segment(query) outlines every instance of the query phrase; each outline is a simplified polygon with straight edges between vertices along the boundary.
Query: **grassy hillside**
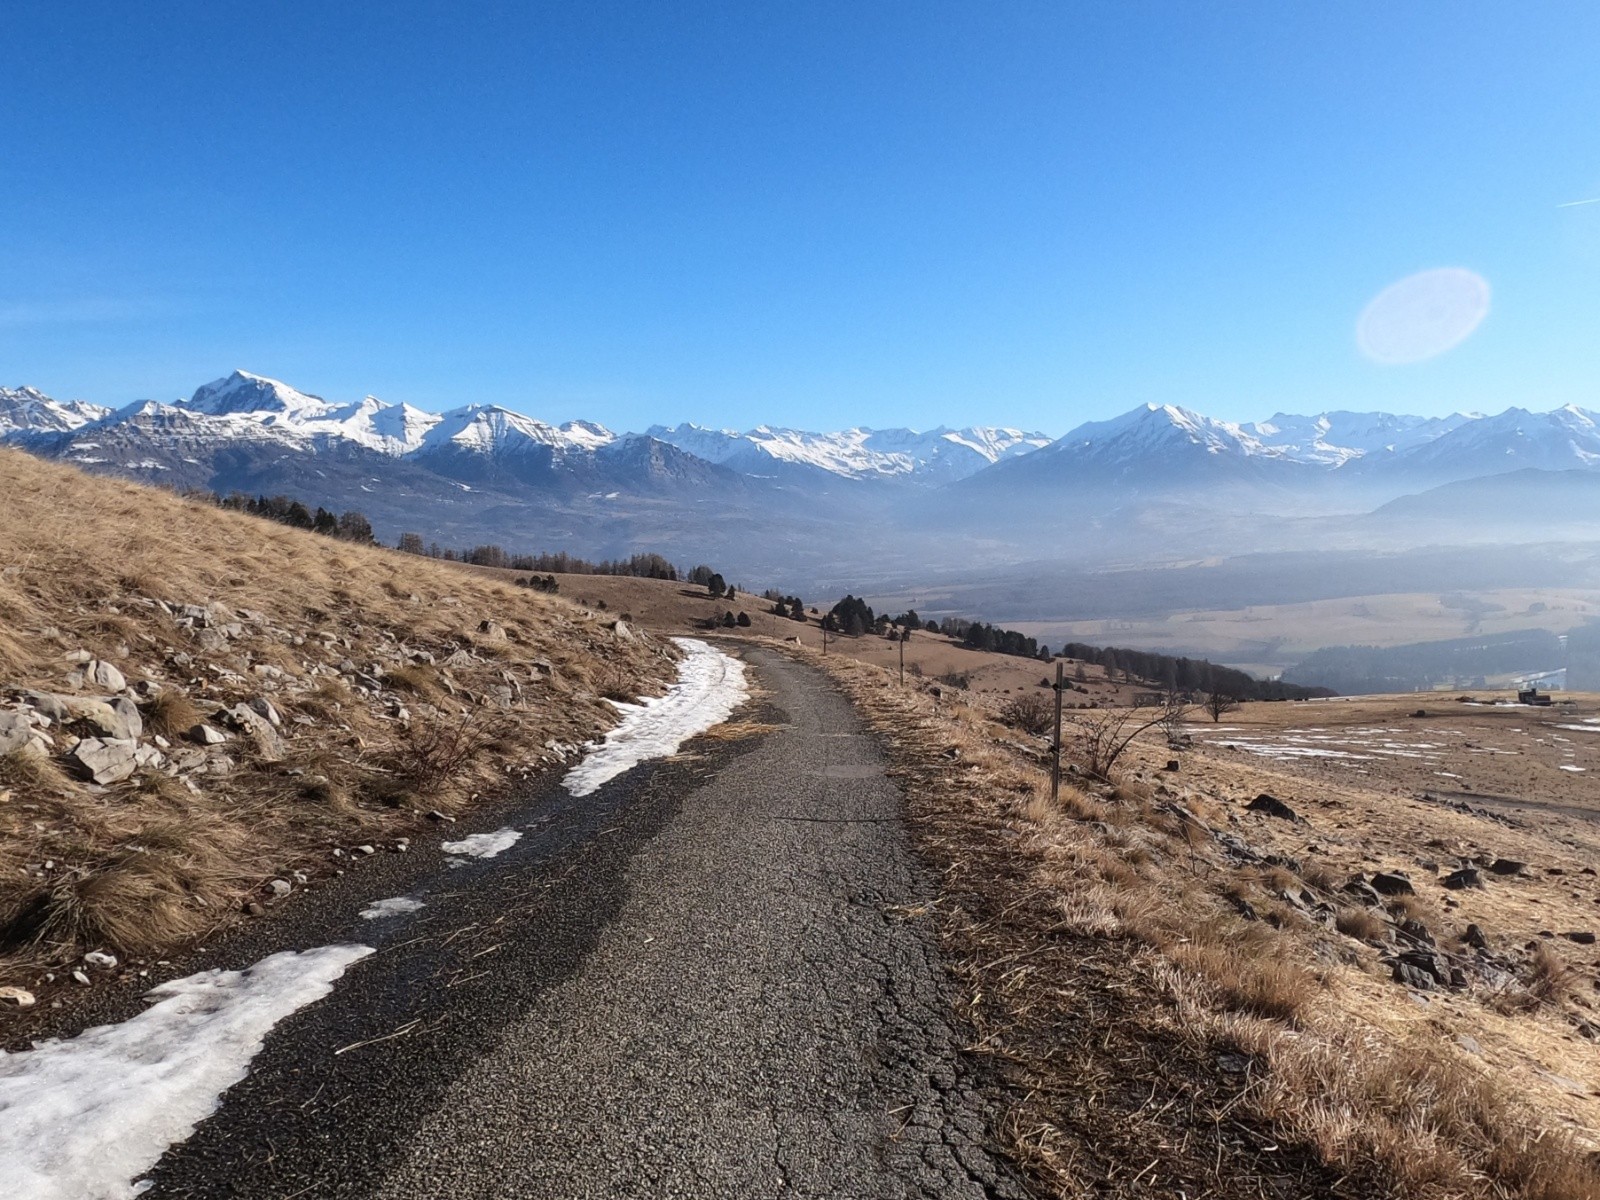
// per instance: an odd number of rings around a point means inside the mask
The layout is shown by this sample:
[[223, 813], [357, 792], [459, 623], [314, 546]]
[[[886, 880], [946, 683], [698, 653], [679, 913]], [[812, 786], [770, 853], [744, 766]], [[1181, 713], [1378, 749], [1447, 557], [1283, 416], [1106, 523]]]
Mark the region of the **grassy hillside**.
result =
[[137, 485], [89, 476], [8, 450], [0, 453], [0, 983], [24, 983], [48, 963], [69, 961], [88, 949], [155, 951], [257, 911], [300, 880], [388, 847], [499, 782], [553, 764], [615, 721], [606, 699], [659, 691], [672, 676], [671, 649], [604, 615], [437, 563], [300, 532]]

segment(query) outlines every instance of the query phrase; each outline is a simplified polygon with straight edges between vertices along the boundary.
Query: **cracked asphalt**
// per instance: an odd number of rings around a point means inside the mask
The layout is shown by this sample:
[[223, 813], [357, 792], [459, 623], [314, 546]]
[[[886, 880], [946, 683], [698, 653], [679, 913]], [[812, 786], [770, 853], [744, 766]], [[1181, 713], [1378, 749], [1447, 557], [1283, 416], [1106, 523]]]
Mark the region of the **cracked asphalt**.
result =
[[[642, 768], [588, 797], [533, 816], [522, 853], [450, 873], [451, 889], [422, 892], [430, 907], [396, 923], [376, 955], [355, 967], [328, 1000], [286, 1022], [217, 1115], [163, 1161], [152, 1196], [564, 1197], [828, 1198], [1021, 1197], [1027, 1193], [988, 1150], [993, 1115], [951, 1024], [950, 989], [921, 906], [932, 892], [911, 851], [882, 753], [850, 706], [815, 670], [765, 650], [745, 650], [763, 695], [757, 717], [779, 723], [777, 731], [705, 750], [701, 759]], [[387, 1035], [390, 1039], [337, 1055], [349, 1043]]]

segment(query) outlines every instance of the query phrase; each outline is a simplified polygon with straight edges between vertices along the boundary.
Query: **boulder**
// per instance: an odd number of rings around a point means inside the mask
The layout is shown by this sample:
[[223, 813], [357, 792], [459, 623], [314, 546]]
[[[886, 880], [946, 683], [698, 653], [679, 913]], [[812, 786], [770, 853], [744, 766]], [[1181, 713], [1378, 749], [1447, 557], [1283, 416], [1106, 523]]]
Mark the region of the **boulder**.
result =
[[1259, 812], [1272, 817], [1292, 821], [1299, 820], [1298, 814], [1288, 805], [1270, 794], [1262, 793], [1246, 805], [1247, 811]]
[[1502, 858], [1496, 858], [1489, 866], [1490, 872], [1496, 875], [1507, 876], [1521, 875], [1525, 870], [1527, 864], [1519, 861]]
[[1358, 876], [1349, 881], [1343, 886], [1342, 891], [1368, 906], [1376, 906], [1382, 903], [1381, 898], [1375, 888]]
[[127, 778], [133, 774], [137, 766], [137, 743], [128, 739], [84, 738], [67, 754], [67, 762], [79, 774], [97, 784], [111, 784]]
[[256, 697], [247, 702], [249, 708], [260, 716], [264, 718], [276, 729], [282, 726], [282, 717], [270, 701], [263, 697]]
[[92, 660], [85, 668], [85, 684], [113, 693], [122, 692], [127, 686], [127, 679], [117, 667], [103, 660]]
[[0, 757], [21, 750], [33, 741], [34, 734], [33, 727], [24, 714], [12, 712], [0, 713]]
[[1471, 888], [1484, 889], [1483, 877], [1476, 867], [1465, 866], [1445, 876], [1441, 881], [1447, 889], [1456, 890]]
[[267, 719], [245, 704], [240, 704], [217, 713], [217, 718], [220, 722], [252, 739], [262, 760], [268, 762], [281, 762], [285, 755], [285, 747], [281, 737]]
[[1465, 944], [1477, 949], [1487, 949], [1489, 945], [1485, 932], [1476, 924], [1469, 924], [1462, 939]]
[[1564, 938], [1576, 944], [1585, 945], [1594, 945], [1598, 939], [1593, 931], [1569, 931], [1562, 934]]
[[1409, 878], [1402, 872], [1376, 872], [1372, 877], [1370, 883], [1371, 888], [1382, 895], [1388, 896], [1411, 895], [1415, 894], [1415, 890]]
[[204, 723], [198, 723], [189, 730], [187, 735], [190, 740], [202, 746], [222, 745], [228, 738], [225, 734], [211, 725]]
[[54, 721], [61, 722], [70, 719], [70, 711], [68, 705], [68, 698], [56, 694], [26, 690], [21, 693], [23, 703], [36, 712]]
[[499, 642], [507, 640], [507, 633], [503, 626], [494, 621], [485, 619], [479, 623], [477, 633], [487, 640], [493, 642]]

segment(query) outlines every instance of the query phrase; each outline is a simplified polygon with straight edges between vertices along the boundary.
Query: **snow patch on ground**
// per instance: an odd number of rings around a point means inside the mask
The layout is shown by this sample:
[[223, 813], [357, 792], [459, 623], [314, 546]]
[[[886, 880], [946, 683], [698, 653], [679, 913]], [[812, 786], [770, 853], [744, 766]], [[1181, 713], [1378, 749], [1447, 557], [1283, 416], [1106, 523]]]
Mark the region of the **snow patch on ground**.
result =
[[359, 915], [364, 919], [372, 920], [407, 914], [425, 908], [424, 902], [406, 897], [394, 897], [377, 901], [360, 911]]
[[1571, 764], [1561, 764], [1558, 769], [1569, 772], [1578, 773], [1583, 773], [1588, 769]]
[[590, 743], [590, 754], [563, 779], [564, 786], [573, 796], [585, 796], [645, 760], [670, 756], [687, 740], [726, 720], [748, 697], [744, 663], [697, 639], [674, 638], [686, 655], [679, 665], [679, 679], [663, 697], [642, 699], [638, 704], [617, 704], [623, 715], [620, 725], [610, 731], [602, 743]]
[[507, 850], [523, 836], [520, 831], [506, 827], [489, 833], [472, 834], [461, 840], [443, 843], [441, 849], [447, 854], [480, 858], [492, 858]]
[[0, 1174], [6, 1196], [29, 1200], [122, 1200], [146, 1190], [135, 1180], [217, 1108], [221, 1093], [242, 1079], [272, 1028], [295, 1011], [326, 996], [347, 967], [374, 951], [368, 946], [343, 945], [274, 954], [243, 971], [207, 971], [165, 983], [147, 993], [154, 1007], [120, 1024], [92, 1028], [69, 1040], [47, 1040], [22, 1053], [0, 1053]]

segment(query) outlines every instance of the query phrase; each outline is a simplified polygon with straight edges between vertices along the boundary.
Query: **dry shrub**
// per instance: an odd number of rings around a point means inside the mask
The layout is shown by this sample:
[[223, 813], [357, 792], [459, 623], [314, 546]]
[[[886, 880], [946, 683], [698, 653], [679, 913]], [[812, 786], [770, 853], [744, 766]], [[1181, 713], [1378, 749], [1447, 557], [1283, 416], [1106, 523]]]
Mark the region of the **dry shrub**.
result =
[[1548, 944], [1541, 942], [1530, 955], [1526, 986], [1529, 994], [1538, 1002], [1544, 1004], [1554, 1004], [1564, 998], [1570, 989], [1572, 972], [1570, 966], [1560, 953]]
[[999, 708], [999, 718], [1003, 723], [1032, 736], [1045, 736], [1054, 730], [1054, 693], [1027, 691], [1008, 698]]
[[24, 749], [0, 755], [0, 788], [12, 789], [24, 796], [59, 796], [71, 790], [71, 781], [54, 761]]
[[1395, 1044], [1355, 1031], [1332, 1029], [1320, 1038], [1288, 1037], [1267, 1025], [1239, 1020], [1218, 1025], [1217, 1036], [1239, 1051], [1260, 1057], [1267, 1063], [1257, 1104], [1279, 1127], [1310, 1140], [1326, 1162], [1377, 1162], [1394, 1181], [1401, 1195], [1515, 1195], [1531, 1200], [1594, 1200], [1600, 1196], [1600, 1178], [1569, 1135], [1549, 1128], [1516, 1101], [1494, 1077], [1452, 1047], [1421, 1039]]
[[1374, 942], [1384, 939], [1388, 929], [1387, 923], [1367, 909], [1346, 907], [1338, 910], [1335, 920], [1335, 928], [1342, 934], [1363, 942]]
[[204, 718], [186, 694], [175, 688], [167, 688], [153, 696], [142, 709], [142, 716], [147, 732], [175, 740], [183, 736]]
[[425, 696], [435, 695], [438, 691], [438, 674], [436, 669], [425, 664], [411, 664], [391, 669], [385, 677], [385, 683], [395, 690]]

